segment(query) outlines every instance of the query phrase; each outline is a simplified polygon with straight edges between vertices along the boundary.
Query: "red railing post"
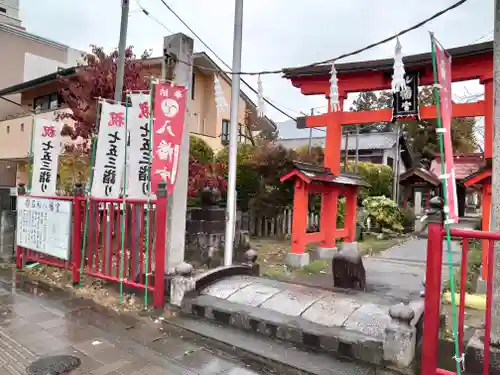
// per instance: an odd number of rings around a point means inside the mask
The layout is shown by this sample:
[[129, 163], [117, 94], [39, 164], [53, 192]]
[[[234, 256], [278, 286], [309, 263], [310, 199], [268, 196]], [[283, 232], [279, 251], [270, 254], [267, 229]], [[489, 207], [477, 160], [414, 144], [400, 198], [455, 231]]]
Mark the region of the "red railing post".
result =
[[154, 294], [153, 303], [155, 308], [160, 308], [164, 306], [165, 288], [164, 280], [166, 243], [166, 227], [167, 205], [167, 199], [166, 184], [162, 182], [158, 184], [155, 218], [156, 225], [154, 247], [155, 245], [155, 261]]
[[75, 184], [73, 191], [73, 227], [72, 231], [73, 233], [72, 242], [71, 253], [73, 280], [73, 284], [78, 284], [80, 281], [81, 253], [82, 249], [82, 220], [83, 216], [82, 213], [84, 198], [84, 193], [82, 184]]
[[[16, 245], [16, 266], [19, 270], [23, 268], [23, 251], [22, 247]], [[26, 191], [25, 184], [21, 183], [18, 184], [17, 194], [18, 196], [22, 196], [26, 194]], [[19, 215], [19, 210], [17, 210], [17, 214]], [[21, 228], [17, 228], [18, 231]], [[16, 208], [17, 206], [17, 201], [16, 203]]]
[[465, 236], [462, 240], [462, 254], [460, 270], [461, 271], [460, 284], [460, 295], [458, 323], [458, 330], [459, 344], [460, 354], [464, 353], [463, 352], [464, 324], [465, 324], [465, 298], [467, 290], [468, 255], [469, 249], [469, 238]]
[[436, 374], [437, 364], [439, 329], [441, 297], [441, 282], [443, 243], [443, 230], [440, 223], [433, 223], [428, 226], [427, 260], [425, 294], [424, 323], [424, 330], [422, 352], [422, 360], [421, 375]]
[[485, 320], [484, 350], [483, 374], [488, 374], [490, 367], [490, 360], [491, 352], [490, 354], [491, 338], [492, 300], [493, 282], [493, 267], [495, 259], [494, 258], [495, 253], [494, 248], [494, 241], [490, 240], [488, 243], [488, 247], [487, 280], [487, 284]]

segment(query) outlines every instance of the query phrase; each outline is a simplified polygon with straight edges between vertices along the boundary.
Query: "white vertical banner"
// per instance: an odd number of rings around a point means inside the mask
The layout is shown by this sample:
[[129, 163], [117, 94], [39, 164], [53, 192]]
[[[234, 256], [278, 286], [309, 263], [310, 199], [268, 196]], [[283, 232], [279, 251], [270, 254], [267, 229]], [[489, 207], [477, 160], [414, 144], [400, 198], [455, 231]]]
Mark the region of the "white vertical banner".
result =
[[131, 199], [148, 199], [148, 184], [150, 176], [149, 171], [151, 163], [151, 141], [150, 106], [151, 95], [143, 93], [131, 93], [129, 96], [131, 103], [128, 115], [128, 124], [127, 128], [130, 135], [130, 143], [127, 153], [128, 158], [127, 181], [127, 197]]
[[34, 131], [32, 147], [33, 155], [33, 160], [31, 188], [31, 194], [37, 196], [54, 196], [56, 193], [56, 188], [58, 168], [58, 161], [61, 150], [61, 137], [62, 123], [61, 123], [37, 117], [34, 123]]
[[92, 197], [97, 198], [119, 198], [121, 193], [122, 180], [125, 164], [125, 150], [127, 142], [126, 126], [125, 121], [125, 107], [120, 104], [111, 104], [104, 101], [101, 104], [101, 113], [99, 127], [92, 188], [91, 193]]

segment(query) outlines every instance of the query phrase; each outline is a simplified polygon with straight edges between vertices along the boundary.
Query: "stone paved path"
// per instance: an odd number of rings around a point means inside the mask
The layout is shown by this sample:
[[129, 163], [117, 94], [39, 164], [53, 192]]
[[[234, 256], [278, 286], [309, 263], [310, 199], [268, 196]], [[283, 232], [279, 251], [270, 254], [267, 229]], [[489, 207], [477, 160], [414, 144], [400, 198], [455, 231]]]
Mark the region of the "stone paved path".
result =
[[[427, 251], [427, 239], [414, 238], [400, 245], [395, 246], [373, 257], [365, 257], [363, 261], [367, 271], [367, 283], [371, 291], [401, 298], [417, 298], [423, 289], [422, 282], [425, 278]], [[461, 249], [460, 244], [456, 241], [452, 241], [452, 258], [454, 266], [459, 266], [461, 257]], [[443, 282], [448, 279], [447, 245], [443, 242], [443, 261], [442, 276]]]
[[260, 373], [253, 371], [233, 357], [210, 352], [202, 345], [186, 339], [177, 332], [161, 332], [158, 328], [163, 325], [151, 321], [128, 319], [119, 319], [116, 315], [106, 314], [90, 301], [59, 295], [47, 294], [32, 286], [26, 285], [20, 286], [17, 280], [0, 276], [0, 374], [25, 374], [25, 368], [38, 358], [50, 355], [63, 354], [77, 355], [83, 363], [72, 375], [86, 374], [91, 375], [190, 375], [194, 374], [207, 375], [256, 375]]

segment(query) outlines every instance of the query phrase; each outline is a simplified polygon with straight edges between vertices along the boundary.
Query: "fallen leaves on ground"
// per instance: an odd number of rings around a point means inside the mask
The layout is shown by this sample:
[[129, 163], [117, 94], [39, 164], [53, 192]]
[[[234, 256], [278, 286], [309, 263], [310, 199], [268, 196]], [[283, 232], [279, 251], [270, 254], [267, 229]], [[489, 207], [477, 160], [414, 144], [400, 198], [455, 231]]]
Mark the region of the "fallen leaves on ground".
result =
[[118, 312], [137, 312], [143, 310], [143, 304], [141, 299], [135, 293], [124, 293], [122, 301], [120, 301], [120, 294], [112, 288], [106, 281], [84, 276], [82, 286], [72, 284], [72, 275], [71, 271], [45, 265], [39, 265], [29, 269], [25, 269], [25, 272], [44, 282], [67, 290], [71, 290], [75, 295], [86, 298], [91, 299], [98, 304]]

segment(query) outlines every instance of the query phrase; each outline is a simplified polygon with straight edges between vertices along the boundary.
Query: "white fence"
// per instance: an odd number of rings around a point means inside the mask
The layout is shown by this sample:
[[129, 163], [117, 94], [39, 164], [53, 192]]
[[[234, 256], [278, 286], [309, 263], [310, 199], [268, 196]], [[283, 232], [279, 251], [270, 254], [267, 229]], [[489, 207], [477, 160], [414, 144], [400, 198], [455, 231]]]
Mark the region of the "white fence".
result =
[[[291, 235], [292, 231], [292, 209], [285, 209], [282, 214], [272, 218], [261, 216], [256, 216], [247, 213], [243, 213], [239, 222], [240, 229], [249, 231], [252, 236], [257, 237], [270, 237]], [[319, 213], [309, 213], [308, 218], [308, 227], [312, 226], [319, 227]]]

